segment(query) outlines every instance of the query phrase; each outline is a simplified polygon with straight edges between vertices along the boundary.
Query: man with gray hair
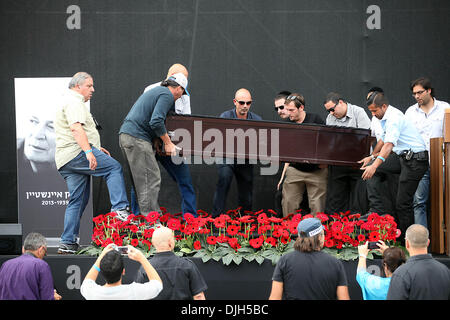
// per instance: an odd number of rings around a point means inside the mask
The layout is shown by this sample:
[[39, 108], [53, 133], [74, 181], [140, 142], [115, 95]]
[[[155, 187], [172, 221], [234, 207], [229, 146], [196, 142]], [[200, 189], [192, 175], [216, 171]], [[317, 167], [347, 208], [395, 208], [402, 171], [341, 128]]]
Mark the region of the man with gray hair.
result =
[[69, 88], [62, 106], [57, 112], [54, 125], [56, 138], [55, 162], [59, 172], [65, 180], [70, 194], [70, 200], [65, 212], [64, 227], [58, 252], [62, 254], [75, 253], [80, 246], [76, 243], [79, 233], [81, 217], [88, 202], [90, 194], [90, 176], [103, 177], [106, 181], [112, 206], [111, 211], [116, 213], [118, 219], [126, 221], [129, 213], [127, 195], [121, 166], [119, 162], [112, 158], [109, 152], [101, 146], [97, 126], [85, 103], [91, 99], [94, 89], [92, 76], [85, 72], [79, 72], [74, 75], [69, 84]]
[[[152, 243], [157, 251], [153, 258], [150, 259], [151, 265], [155, 268], [163, 282], [163, 290], [154, 300], [205, 300], [204, 291], [208, 288], [196, 265], [190, 259], [183, 257], [179, 257], [174, 254], [173, 250], [175, 246], [175, 241], [173, 231], [166, 227], [161, 226], [154, 231], [152, 238]], [[140, 283], [144, 283], [148, 281], [147, 276], [142, 266], [137, 274], [135, 282]]]
[[43, 259], [47, 252], [47, 245], [45, 237], [38, 233], [29, 233], [25, 239], [22, 250], [23, 254], [16, 258], [6, 261], [2, 266], [0, 270], [0, 300], [60, 300], [61, 296], [54, 289], [52, 274], [49, 265]]
[[387, 297], [388, 300], [446, 300], [450, 299], [450, 270], [443, 264], [437, 261], [427, 252], [427, 248], [430, 242], [428, 230], [423, 226], [419, 224], [413, 224], [406, 230], [405, 239], [406, 247], [410, 256], [406, 263], [401, 266], [393, 273]]

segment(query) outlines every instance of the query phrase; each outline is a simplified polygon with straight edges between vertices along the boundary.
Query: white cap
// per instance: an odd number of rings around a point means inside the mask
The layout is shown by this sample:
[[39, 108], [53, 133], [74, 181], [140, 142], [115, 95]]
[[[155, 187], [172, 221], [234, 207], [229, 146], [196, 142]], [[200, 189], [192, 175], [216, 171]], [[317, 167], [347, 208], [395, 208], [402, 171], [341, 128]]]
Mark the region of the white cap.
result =
[[174, 81], [178, 84], [184, 89], [186, 90], [188, 84], [188, 80], [187, 79], [184, 75], [185, 74], [179, 73], [177, 73], [172, 75], [167, 79], [170, 80]]

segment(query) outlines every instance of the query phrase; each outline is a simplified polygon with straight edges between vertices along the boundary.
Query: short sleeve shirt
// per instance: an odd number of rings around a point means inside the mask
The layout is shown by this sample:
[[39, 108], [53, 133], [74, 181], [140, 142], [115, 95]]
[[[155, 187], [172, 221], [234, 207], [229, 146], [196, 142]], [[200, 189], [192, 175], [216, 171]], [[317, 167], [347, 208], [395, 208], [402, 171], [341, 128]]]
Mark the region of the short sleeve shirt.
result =
[[146, 300], [151, 299], [159, 294], [162, 289], [161, 281], [153, 280], [144, 283], [138, 283], [134, 282], [130, 284], [124, 284], [112, 287], [101, 286], [91, 279], [85, 279], [80, 287], [80, 291], [83, 297], [87, 300]]
[[339, 119], [330, 113], [326, 119], [326, 124], [329, 125], [339, 126], [346, 127], [360, 128], [369, 129], [371, 125], [371, 122], [367, 114], [363, 108], [347, 103], [347, 113], [343, 118]]
[[[163, 283], [163, 290], [154, 300], [192, 300], [194, 296], [207, 290], [207, 285], [197, 267], [192, 261], [187, 258], [177, 256], [171, 251], [156, 253], [149, 261], [158, 273]], [[136, 277], [136, 282], [141, 283], [147, 281], [147, 275], [141, 266]]]
[[288, 300], [333, 300], [337, 299], [337, 286], [347, 286], [347, 277], [342, 263], [337, 259], [322, 251], [307, 253], [296, 250], [282, 256], [278, 262], [275, 268], [272, 280], [283, 283], [283, 299]]
[[385, 278], [371, 274], [364, 269], [358, 269], [357, 272], [356, 279], [361, 288], [363, 295], [363, 300], [386, 300], [388, 290], [391, 278]]
[[78, 155], [82, 150], [73, 136], [70, 126], [76, 123], [81, 123], [90, 144], [98, 149], [101, 147], [100, 142], [100, 136], [97, 130], [93, 118], [84, 101], [84, 97], [80, 94], [74, 91], [69, 89], [65, 95], [62, 107], [57, 111], [54, 124], [55, 128], [56, 141], [55, 160], [57, 169], [59, 169]]

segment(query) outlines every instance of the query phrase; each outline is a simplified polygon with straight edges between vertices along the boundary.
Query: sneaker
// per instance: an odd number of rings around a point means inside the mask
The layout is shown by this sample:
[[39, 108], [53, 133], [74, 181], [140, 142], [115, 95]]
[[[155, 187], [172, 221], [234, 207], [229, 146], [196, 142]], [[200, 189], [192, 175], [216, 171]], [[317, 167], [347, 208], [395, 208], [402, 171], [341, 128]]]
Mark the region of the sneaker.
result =
[[114, 211], [116, 214], [116, 218], [122, 221], [127, 221], [128, 217], [131, 213], [129, 208], [127, 206], [126, 208], [119, 210]]
[[59, 246], [57, 254], [74, 254], [79, 250], [79, 246], [77, 243], [73, 244], [69, 244], [61, 243]]

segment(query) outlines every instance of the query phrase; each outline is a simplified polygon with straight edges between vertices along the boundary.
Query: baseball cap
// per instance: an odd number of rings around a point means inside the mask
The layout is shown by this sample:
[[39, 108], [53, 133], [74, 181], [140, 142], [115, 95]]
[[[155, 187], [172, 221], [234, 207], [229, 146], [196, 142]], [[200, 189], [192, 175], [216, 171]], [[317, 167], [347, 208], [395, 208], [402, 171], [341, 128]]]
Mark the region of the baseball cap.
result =
[[303, 220], [298, 224], [297, 229], [299, 235], [305, 237], [311, 237], [316, 235], [320, 233], [324, 228], [322, 225], [320, 220], [316, 218], [308, 218]]
[[171, 80], [175, 82], [179, 85], [186, 91], [188, 85], [188, 81], [184, 74], [180, 73], [176, 73], [172, 75], [167, 79], [170, 80]]

